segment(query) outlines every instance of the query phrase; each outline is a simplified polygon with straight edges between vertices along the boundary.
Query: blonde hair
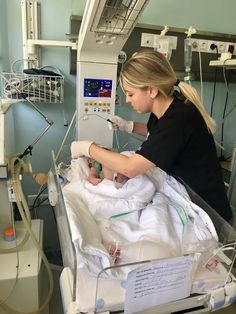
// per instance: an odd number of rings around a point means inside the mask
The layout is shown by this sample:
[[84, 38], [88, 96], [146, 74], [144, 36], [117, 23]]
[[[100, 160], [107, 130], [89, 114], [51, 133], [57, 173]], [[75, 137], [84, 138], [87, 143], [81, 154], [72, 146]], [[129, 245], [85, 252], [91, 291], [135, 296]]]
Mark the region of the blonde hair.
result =
[[[120, 75], [120, 82], [123, 89], [123, 82], [125, 82], [129, 85], [133, 87], [142, 89], [146, 89], [150, 87], [157, 87], [160, 93], [167, 97], [173, 94], [174, 90], [174, 86], [177, 82], [177, 78], [175, 73], [171, 65], [165, 56], [160, 53], [156, 51], [150, 50], [145, 50], [134, 54], [124, 65]], [[188, 84], [183, 82], [179, 82], [178, 86], [181, 94], [186, 98], [185, 102], [189, 101], [194, 104], [199, 111], [203, 118], [209, 130], [214, 133], [216, 128], [216, 124], [214, 120], [210, 116], [207, 112], [197, 92], [193, 87]]]

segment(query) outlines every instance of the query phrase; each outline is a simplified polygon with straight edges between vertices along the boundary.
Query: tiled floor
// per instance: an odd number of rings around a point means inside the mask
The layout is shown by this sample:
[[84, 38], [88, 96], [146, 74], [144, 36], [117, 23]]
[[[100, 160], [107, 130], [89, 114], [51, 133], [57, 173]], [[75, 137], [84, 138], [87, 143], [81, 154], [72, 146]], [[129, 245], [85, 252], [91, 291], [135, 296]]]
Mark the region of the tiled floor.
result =
[[230, 306], [229, 306], [225, 308], [214, 312], [214, 313], [221, 314], [236, 314], [236, 301], [235, 303]]

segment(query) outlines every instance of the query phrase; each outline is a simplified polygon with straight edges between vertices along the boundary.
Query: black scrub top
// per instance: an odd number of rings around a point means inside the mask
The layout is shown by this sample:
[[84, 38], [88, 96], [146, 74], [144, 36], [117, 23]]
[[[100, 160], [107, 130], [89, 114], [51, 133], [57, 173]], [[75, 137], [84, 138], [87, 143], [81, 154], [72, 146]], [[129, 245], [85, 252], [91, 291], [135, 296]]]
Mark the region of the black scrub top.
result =
[[141, 155], [151, 161], [158, 167], [165, 171], [176, 178], [182, 180], [226, 220], [231, 220], [232, 214], [225, 190], [220, 164], [217, 155], [214, 139], [207, 127], [204, 120], [196, 107], [190, 102], [186, 103], [176, 97], [163, 115], [159, 120], [152, 112], [147, 125], [149, 135], [146, 141], [145, 140], [136, 153]]

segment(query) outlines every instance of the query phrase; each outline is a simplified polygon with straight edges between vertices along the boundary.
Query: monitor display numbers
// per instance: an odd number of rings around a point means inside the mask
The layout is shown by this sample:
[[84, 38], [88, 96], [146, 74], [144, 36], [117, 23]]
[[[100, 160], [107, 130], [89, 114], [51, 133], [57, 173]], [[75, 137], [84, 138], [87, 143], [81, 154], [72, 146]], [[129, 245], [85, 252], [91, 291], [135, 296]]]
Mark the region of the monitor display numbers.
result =
[[112, 80], [98, 79], [86, 79], [88, 78], [84, 79], [84, 97], [102, 97], [106, 98], [111, 97], [112, 87]]

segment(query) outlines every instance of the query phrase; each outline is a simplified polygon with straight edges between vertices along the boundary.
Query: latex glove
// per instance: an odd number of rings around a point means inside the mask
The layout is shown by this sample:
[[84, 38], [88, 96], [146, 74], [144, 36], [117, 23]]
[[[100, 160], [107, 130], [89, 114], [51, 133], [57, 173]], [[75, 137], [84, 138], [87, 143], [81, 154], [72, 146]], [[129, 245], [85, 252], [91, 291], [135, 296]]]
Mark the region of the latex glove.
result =
[[93, 142], [91, 141], [73, 141], [71, 144], [71, 155], [72, 159], [73, 159], [84, 156], [89, 157], [90, 157], [89, 152], [90, 147]]
[[115, 130], [126, 131], [124, 132], [132, 133], [134, 125], [134, 122], [132, 121], [128, 121], [120, 117], [115, 115], [111, 119], [112, 123], [113, 121], [112, 128]]

